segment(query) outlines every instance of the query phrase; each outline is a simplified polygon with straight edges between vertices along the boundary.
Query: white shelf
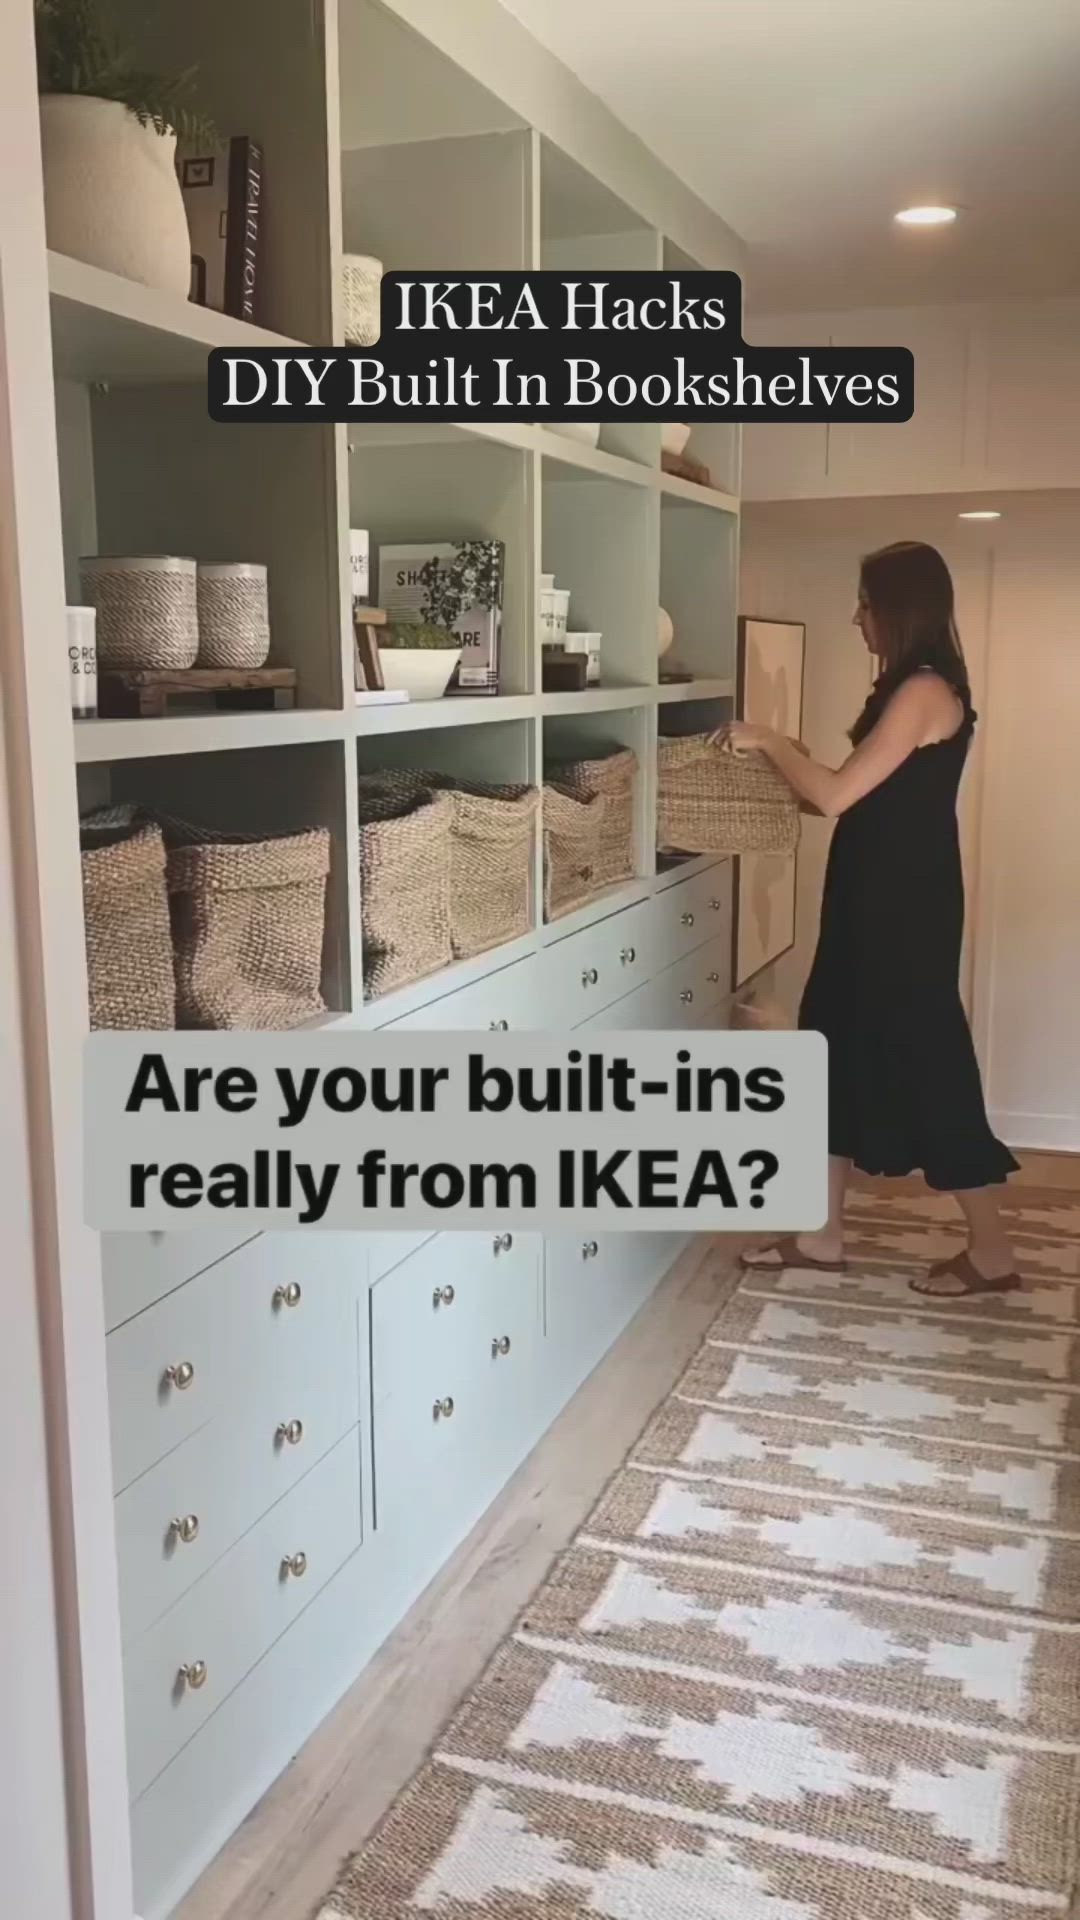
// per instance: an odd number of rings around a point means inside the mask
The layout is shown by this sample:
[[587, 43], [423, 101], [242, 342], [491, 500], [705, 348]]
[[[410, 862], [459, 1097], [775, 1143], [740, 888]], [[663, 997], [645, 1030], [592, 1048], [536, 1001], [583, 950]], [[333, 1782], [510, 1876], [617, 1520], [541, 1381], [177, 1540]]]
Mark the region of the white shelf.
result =
[[123, 719], [88, 719], [73, 722], [76, 763], [85, 765], [178, 755], [318, 742], [345, 738], [348, 717], [340, 711], [296, 709], [271, 711], [191, 713]]
[[573, 441], [541, 425], [533, 429], [536, 445], [543, 456], [552, 462], [573, 469], [573, 477], [600, 477], [647, 488], [655, 484], [658, 470], [642, 463]]
[[358, 698], [355, 711], [355, 730], [358, 738], [534, 718], [536, 711], [535, 695], [525, 695], [449, 696], [437, 699], [385, 704], [373, 703], [369, 705]]
[[300, 343], [52, 251], [48, 257], [54, 361], [58, 376], [82, 382], [132, 385], [205, 380], [208, 352], [219, 347], [242, 350], [295, 348]]
[[546, 716], [575, 715], [594, 712], [632, 709], [650, 704], [656, 697], [656, 687], [644, 685], [595, 687], [563, 692], [549, 691], [541, 694], [541, 712]]
[[735, 693], [735, 681], [729, 678], [702, 677], [686, 682], [672, 682], [657, 686], [655, 697], [660, 705], [688, 701], [733, 698]]
[[739, 517], [740, 503], [738, 497], [717, 489], [701, 485], [662, 471], [657, 476], [658, 486], [662, 496], [675, 502], [703, 507], [728, 515]]

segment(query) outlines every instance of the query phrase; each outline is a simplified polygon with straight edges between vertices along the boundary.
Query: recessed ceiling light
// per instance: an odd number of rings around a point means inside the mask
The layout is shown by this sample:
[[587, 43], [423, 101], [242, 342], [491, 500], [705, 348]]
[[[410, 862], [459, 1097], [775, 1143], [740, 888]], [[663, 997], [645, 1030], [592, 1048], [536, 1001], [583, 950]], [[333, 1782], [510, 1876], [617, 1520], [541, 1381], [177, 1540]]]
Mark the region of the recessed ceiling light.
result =
[[944, 226], [952, 223], [957, 219], [958, 211], [956, 207], [940, 205], [921, 205], [900, 210], [894, 216], [894, 221], [905, 226], [924, 227]]
[[996, 521], [1002, 517], [999, 510], [972, 510], [959, 513], [958, 518], [967, 521]]

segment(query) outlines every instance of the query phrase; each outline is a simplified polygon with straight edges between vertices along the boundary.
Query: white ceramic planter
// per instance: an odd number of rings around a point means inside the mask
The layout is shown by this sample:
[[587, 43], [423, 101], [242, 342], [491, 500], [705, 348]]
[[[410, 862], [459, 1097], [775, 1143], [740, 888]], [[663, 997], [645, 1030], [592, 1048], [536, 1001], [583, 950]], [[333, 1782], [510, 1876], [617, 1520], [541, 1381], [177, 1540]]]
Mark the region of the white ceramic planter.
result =
[[88, 96], [55, 94], [40, 98], [47, 244], [52, 249], [146, 285], [186, 297], [191, 287], [191, 254], [187, 221], [175, 167], [175, 134], [158, 134], [151, 125], [144, 127], [123, 104]]
[[379, 648], [379, 656], [384, 683], [387, 689], [406, 691], [412, 700], [436, 699], [443, 695], [460, 657], [461, 649], [439, 648]]

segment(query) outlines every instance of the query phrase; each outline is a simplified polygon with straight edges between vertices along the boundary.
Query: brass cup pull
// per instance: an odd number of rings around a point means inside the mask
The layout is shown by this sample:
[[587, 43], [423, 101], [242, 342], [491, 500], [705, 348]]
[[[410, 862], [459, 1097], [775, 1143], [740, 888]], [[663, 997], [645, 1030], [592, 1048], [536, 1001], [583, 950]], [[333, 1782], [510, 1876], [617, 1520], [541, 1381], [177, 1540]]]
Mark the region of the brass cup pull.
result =
[[582, 1251], [582, 1257], [585, 1259], [596, 1257], [598, 1253], [598, 1243], [594, 1240], [583, 1242]]
[[721, 900], [713, 898], [708, 903], [710, 909], [715, 912], [721, 910], [723, 904]]
[[489, 1030], [494, 1031], [507, 1031], [509, 1023], [505, 1018], [493, 1020], [489, 1023]]
[[451, 1283], [434, 1289], [432, 1303], [436, 1309], [442, 1305], [451, 1306], [455, 1299], [455, 1288]]
[[169, 1538], [187, 1544], [192, 1543], [198, 1536], [200, 1523], [197, 1515], [190, 1513], [185, 1516], [174, 1518], [170, 1523], [168, 1530]]
[[620, 962], [625, 965], [634, 963], [636, 959], [636, 950], [632, 945], [623, 948], [620, 953]]
[[493, 1249], [494, 1253], [510, 1251], [513, 1245], [513, 1237], [511, 1233], [508, 1232], [494, 1236]]
[[276, 1309], [283, 1307], [293, 1308], [299, 1304], [302, 1296], [302, 1290], [300, 1284], [295, 1281], [286, 1285], [279, 1285], [274, 1291], [272, 1297], [272, 1305]]
[[684, 912], [681, 916], [681, 924], [686, 927], [692, 927], [695, 923], [693, 912]]
[[181, 1391], [185, 1390], [193, 1381], [195, 1369], [191, 1362], [186, 1360], [166, 1367], [163, 1376], [163, 1384], [174, 1387]]
[[279, 1424], [275, 1433], [275, 1439], [279, 1445], [284, 1444], [295, 1446], [302, 1440], [304, 1431], [302, 1420], [294, 1419]]
[[284, 1580], [290, 1577], [299, 1578], [303, 1577], [307, 1569], [307, 1557], [303, 1551], [298, 1551], [292, 1555], [283, 1557], [280, 1569], [281, 1578]]
[[195, 1691], [201, 1689], [207, 1680], [207, 1669], [206, 1662], [200, 1659], [190, 1663], [186, 1663], [179, 1668], [177, 1678], [180, 1686]]
[[452, 1417], [454, 1410], [454, 1401], [452, 1397], [448, 1396], [435, 1401], [433, 1405], [433, 1418], [437, 1420]]
[[692, 1004], [694, 996], [692, 989], [683, 989], [680, 995], [680, 1000], [685, 1004]]
[[492, 1358], [508, 1354], [511, 1348], [511, 1340], [507, 1334], [500, 1337], [493, 1337], [491, 1344]]
[[587, 968], [583, 970], [581, 978], [583, 987], [595, 985], [598, 983], [598, 970], [595, 968]]
[[720, 979], [720, 975], [718, 971], [714, 970], [707, 975], [708, 982], [714, 984], [718, 983]]

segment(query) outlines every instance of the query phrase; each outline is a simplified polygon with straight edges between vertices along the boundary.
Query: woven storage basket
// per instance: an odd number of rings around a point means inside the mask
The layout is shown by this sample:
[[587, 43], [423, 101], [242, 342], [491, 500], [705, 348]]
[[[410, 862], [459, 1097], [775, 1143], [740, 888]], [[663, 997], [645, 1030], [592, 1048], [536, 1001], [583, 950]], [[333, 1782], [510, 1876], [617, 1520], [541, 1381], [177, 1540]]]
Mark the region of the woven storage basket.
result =
[[551, 921], [587, 902], [596, 891], [603, 822], [607, 801], [603, 794], [574, 791], [552, 782], [546, 782], [543, 791], [544, 911], [546, 921]]
[[198, 636], [198, 663], [201, 667], [252, 671], [263, 666], [270, 650], [270, 635], [267, 593], [267, 569], [264, 565], [241, 563], [199, 564], [197, 578]]
[[732, 855], [757, 853], [788, 854], [797, 849], [800, 833], [799, 804], [791, 788], [763, 753], [741, 755], [725, 752], [710, 743], [709, 736], [703, 734], [660, 740], [658, 759], [658, 845], [661, 850]]
[[628, 749], [619, 749], [603, 756], [564, 764], [550, 770], [555, 783], [578, 795], [601, 794], [605, 800], [595, 865], [594, 891], [632, 879], [635, 872], [634, 802], [637, 762], [634, 753]]
[[461, 783], [454, 785], [450, 851], [450, 917], [452, 946], [456, 957], [468, 957], [528, 933], [532, 924], [532, 868], [533, 824], [539, 800], [538, 790], [528, 786], [494, 786]]
[[382, 262], [371, 256], [346, 254], [342, 263], [342, 284], [345, 342], [350, 345], [370, 346], [379, 342], [381, 327], [381, 304]]
[[198, 652], [197, 567], [194, 559], [172, 556], [115, 557], [91, 556], [79, 560], [83, 598], [96, 609], [96, 637], [99, 667], [120, 669], [188, 669], [194, 665]]
[[414, 775], [361, 776], [358, 782], [364, 986], [369, 995], [379, 995], [449, 965], [453, 957], [450, 926], [450, 843], [455, 801], [450, 793], [436, 793]]
[[92, 1029], [162, 1030], [174, 1027], [176, 994], [166, 881], [166, 858], [161, 828], [133, 809], [116, 808], [93, 813], [80, 822], [81, 856], [90, 1020]]
[[223, 838], [169, 822], [167, 871], [176, 965], [178, 1024], [185, 1027], [251, 1030], [288, 1030], [326, 1010], [320, 989], [330, 837], [323, 828], [258, 839]]

